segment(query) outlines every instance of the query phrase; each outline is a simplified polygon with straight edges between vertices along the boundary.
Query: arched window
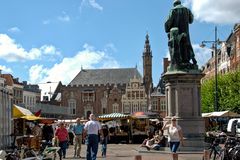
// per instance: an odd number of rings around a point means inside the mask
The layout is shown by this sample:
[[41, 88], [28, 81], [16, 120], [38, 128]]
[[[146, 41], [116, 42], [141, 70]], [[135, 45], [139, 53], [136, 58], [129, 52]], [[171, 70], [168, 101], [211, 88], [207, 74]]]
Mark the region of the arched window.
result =
[[113, 109], [113, 113], [118, 113], [119, 111], [119, 104], [115, 103], [112, 105]]
[[69, 114], [72, 115], [76, 115], [76, 100], [74, 99], [70, 99], [68, 100]]
[[124, 104], [124, 113], [130, 113], [130, 109], [129, 104]]

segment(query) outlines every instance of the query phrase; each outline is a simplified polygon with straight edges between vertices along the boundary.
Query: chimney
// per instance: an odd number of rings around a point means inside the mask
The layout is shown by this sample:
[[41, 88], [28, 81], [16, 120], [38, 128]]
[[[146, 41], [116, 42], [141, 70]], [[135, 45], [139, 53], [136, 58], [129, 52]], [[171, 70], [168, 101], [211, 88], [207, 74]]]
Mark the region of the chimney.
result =
[[167, 71], [167, 67], [169, 66], [170, 62], [168, 59], [169, 58], [164, 58], [163, 61], [164, 73], [168, 72]]
[[23, 81], [23, 85], [26, 86], [27, 86], [27, 81]]

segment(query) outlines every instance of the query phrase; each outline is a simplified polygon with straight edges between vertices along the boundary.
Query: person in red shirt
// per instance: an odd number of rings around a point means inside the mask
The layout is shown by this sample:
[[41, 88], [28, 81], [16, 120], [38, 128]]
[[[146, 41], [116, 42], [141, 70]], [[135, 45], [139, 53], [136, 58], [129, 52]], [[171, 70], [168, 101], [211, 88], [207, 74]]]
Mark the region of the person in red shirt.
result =
[[68, 133], [67, 129], [65, 127], [63, 122], [61, 122], [59, 128], [58, 127], [55, 133], [56, 138], [57, 137], [59, 141], [59, 145], [60, 149], [58, 152], [59, 154], [60, 160], [62, 160], [62, 156], [64, 159], [66, 156], [66, 152], [68, 140], [69, 140]]

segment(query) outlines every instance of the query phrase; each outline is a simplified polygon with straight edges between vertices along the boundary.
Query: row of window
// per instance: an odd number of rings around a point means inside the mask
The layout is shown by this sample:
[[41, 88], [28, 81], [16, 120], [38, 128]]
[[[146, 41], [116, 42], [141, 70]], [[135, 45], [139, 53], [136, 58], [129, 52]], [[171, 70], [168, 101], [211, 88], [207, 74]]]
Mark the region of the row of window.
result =
[[23, 92], [20, 90], [18, 90], [14, 89], [13, 92], [13, 96], [16, 97], [22, 97]]
[[[141, 111], [147, 111], [148, 107], [147, 109], [145, 102], [144, 104], [140, 104], [136, 103], [131, 105], [126, 103], [124, 104], [123, 102], [123, 112], [126, 113], [131, 113]], [[76, 115], [76, 100], [74, 99], [70, 99], [68, 102], [69, 109], [69, 113], [72, 115]], [[161, 111], [165, 111], [166, 109], [166, 102], [165, 100], [161, 100], [160, 103], [160, 109]], [[116, 113], [120, 111], [119, 108], [119, 104], [115, 103], [112, 106], [113, 111], [111, 112]], [[157, 111], [158, 109], [157, 101], [152, 101], [152, 108], [150, 108], [154, 111]]]
[[29, 96], [24, 96], [23, 99], [23, 103], [26, 105], [35, 105], [36, 104], [36, 100], [35, 97], [31, 96], [33, 97]]

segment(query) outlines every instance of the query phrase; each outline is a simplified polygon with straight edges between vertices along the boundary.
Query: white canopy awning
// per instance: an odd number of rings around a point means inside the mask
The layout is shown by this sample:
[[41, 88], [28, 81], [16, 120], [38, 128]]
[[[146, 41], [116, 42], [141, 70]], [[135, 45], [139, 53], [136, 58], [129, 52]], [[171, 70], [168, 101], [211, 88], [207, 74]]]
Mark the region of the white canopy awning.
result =
[[221, 112], [216, 112], [202, 113], [202, 117], [239, 117], [240, 115], [236, 113], [229, 111], [219, 111]]
[[122, 119], [129, 118], [129, 115], [127, 115], [120, 113], [110, 113], [112, 114], [107, 114], [98, 116], [99, 120], [103, 120], [114, 119]]

